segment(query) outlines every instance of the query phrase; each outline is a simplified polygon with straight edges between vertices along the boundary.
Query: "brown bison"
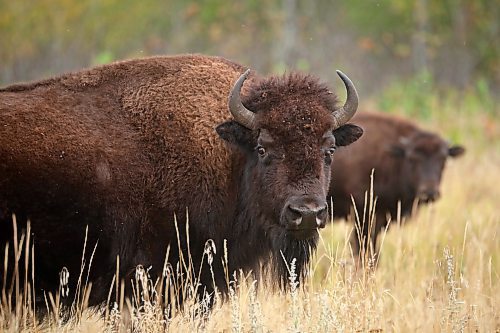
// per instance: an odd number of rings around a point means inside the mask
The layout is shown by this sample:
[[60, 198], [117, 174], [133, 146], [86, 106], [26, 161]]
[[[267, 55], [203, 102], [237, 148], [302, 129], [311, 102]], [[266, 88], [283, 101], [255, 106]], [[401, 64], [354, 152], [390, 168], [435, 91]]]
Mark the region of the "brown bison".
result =
[[227, 263], [229, 274], [238, 269], [245, 271], [257, 270], [263, 263], [279, 285], [287, 284], [286, 262], [296, 258], [298, 273], [303, 273], [317, 239], [317, 229], [324, 226], [328, 216], [326, 197], [330, 182], [332, 154], [335, 147], [349, 145], [363, 134], [360, 128], [346, 123], [357, 111], [358, 97], [352, 82], [339, 71], [347, 90], [347, 100], [342, 107], [328, 87], [311, 76], [297, 73], [278, 77], [260, 77], [240, 65], [221, 58], [198, 55], [184, 55], [133, 60], [115, 63], [32, 83], [12, 85], [0, 90], [0, 203], [3, 213], [0, 221], [2, 240], [11, 239], [10, 214], [15, 213], [21, 221], [31, 220], [36, 256], [36, 287], [52, 290], [58, 285], [58, 273], [64, 265], [70, 272], [70, 286], [74, 286], [79, 272], [86, 225], [89, 246], [98, 242], [91, 273], [94, 285], [91, 303], [102, 301], [110, 285], [115, 268], [116, 256], [120, 257], [120, 277], [128, 277], [138, 263], [151, 267], [150, 275], [161, 276], [166, 252], [170, 246], [168, 261], [176, 272], [181, 254], [186, 258], [190, 255], [196, 272], [208, 261], [202, 257], [207, 240], [212, 239], [217, 251], [213, 263], [213, 278], [207, 266], [201, 270], [201, 285], [209, 292], [213, 282], [224, 293], [226, 289], [223, 242], [227, 242]]
[[[376, 254], [376, 242], [378, 234], [387, 226], [387, 217], [390, 216], [394, 220], [397, 216], [399, 201], [402, 215], [410, 215], [415, 203], [426, 203], [438, 199], [440, 195], [440, 181], [447, 157], [455, 157], [464, 153], [464, 148], [460, 146], [451, 146], [438, 135], [421, 129], [409, 121], [391, 116], [374, 113], [359, 113], [353, 119], [364, 131], [363, 137], [357, 142], [347, 148], [339, 149], [335, 154], [329, 195], [333, 201], [333, 217], [345, 218], [350, 214], [353, 199], [357, 209], [361, 226], [353, 232], [353, 242], [354, 254], [370, 253], [370, 257]], [[373, 192], [376, 199], [374, 221], [368, 217], [369, 208], [365, 209], [365, 192], [369, 191], [372, 168], [374, 171]]]

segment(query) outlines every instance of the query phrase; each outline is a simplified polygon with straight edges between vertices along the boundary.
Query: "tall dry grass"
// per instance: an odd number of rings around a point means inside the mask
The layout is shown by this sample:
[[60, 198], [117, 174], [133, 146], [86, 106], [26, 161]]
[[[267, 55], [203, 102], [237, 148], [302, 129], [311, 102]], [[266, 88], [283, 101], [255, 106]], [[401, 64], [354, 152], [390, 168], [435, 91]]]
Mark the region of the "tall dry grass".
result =
[[[138, 294], [135, 301], [111, 300], [108, 307], [90, 309], [84, 304], [89, 286], [82, 277], [82, 294], [78, 303], [72, 307], [63, 307], [59, 301], [59, 295], [47, 295], [47, 317], [35, 319], [32, 301], [35, 297], [32, 286], [33, 273], [30, 267], [36, 258], [28, 236], [17, 235], [16, 251], [17, 257], [26, 256], [26, 267], [17, 267], [17, 277], [1, 292], [0, 319], [0, 332], [67, 332], [77, 330], [83, 332], [124, 331], [153, 332], [163, 331], [178, 332], [198, 331], [205, 332], [286, 332], [500, 332], [500, 135], [498, 127], [498, 116], [491, 112], [484, 113], [463, 110], [470, 105], [432, 99], [429, 103], [437, 111], [430, 119], [424, 120], [424, 126], [438, 131], [465, 145], [468, 151], [464, 157], [448, 162], [442, 185], [443, 198], [436, 203], [422, 208], [411, 220], [393, 221], [389, 231], [381, 236], [381, 257], [376, 270], [369, 267], [355, 269], [349, 243], [350, 234], [354, 232], [352, 221], [336, 221], [321, 232], [319, 246], [310, 266], [310, 273], [303, 286], [298, 286], [291, 262], [291, 293], [285, 294], [268, 288], [265, 282], [258, 285], [248, 276], [232, 275], [229, 298], [223, 304], [218, 298], [210, 312], [205, 305], [188, 302], [183, 311], [169, 316], [160, 305], [161, 301], [152, 293], [147, 296]], [[148, 281], [147, 272], [138, 273], [136, 283], [148, 286], [155, 281]], [[395, 113], [407, 113], [395, 107]], [[18, 264], [4, 262], [4, 266]], [[17, 302], [11, 296], [18, 294]]]

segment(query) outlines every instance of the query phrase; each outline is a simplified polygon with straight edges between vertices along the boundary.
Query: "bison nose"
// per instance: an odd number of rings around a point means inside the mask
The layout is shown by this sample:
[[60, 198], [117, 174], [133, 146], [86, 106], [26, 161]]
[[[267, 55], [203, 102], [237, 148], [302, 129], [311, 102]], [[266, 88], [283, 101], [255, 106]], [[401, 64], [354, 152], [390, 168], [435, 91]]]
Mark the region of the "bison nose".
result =
[[287, 229], [296, 230], [324, 228], [328, 216], [327, 205], [324, 201], [319, 202], [292, 202], [287, 205], [285, 212], [286, 225]]
[[439, 199], [440, 195], [440, 194], [439, 190], [435, 189], [424, 189], [420, 191], [419, 199], [425, 202], [431, 202], [436, 200]]

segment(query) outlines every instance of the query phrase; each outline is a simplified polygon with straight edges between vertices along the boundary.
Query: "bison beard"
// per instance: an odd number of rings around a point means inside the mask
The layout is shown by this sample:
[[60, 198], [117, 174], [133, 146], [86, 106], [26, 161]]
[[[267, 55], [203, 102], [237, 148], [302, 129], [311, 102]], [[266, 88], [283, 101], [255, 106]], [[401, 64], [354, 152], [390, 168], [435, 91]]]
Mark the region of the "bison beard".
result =
[[295, 260], [295, 273], [298, 277], [298, 281], [302, 281], [307, 272], [308, 264], [312, 254], [316, 248], [318, 237], [302, 240], [298, 240], [285, 232], [277, 232], [272, 238], [272, 251], [274, 255], [270, 264], [273, 271], [272, 276], [279, 277], [278, 284], [280, 288], [285, 289], [290, 288], [290, 265], [294, 258]]
[[[296, 258], [296, 273], [300, 277], [305, 275], [308, 262], [317, 242], [317, 230], [326, 224], [326, 195], [330, 182], [332, 155], [335, 147], [349, 145], [363, 134], [359, 127], [346, 123], [357, 110], [358, 98], [354, 85], [342, 72], [338, 73], [348, 91], [344, 106], [338, 106], [337, 98], [324, 83], [309, 75], [297, 73], [276, 77], [261, 77], [240, 65], [221, 58], [198, 55], [184, 55], [130, 60], [106, 65], [37, 82], [14, 85], [0, 89], [0, 212], [17, 213], [25, 221], [30, 218], [37, 256], [35, 263], [36, 288], [52, 291], [58, 288], [57, 274], [63, 266], [68, 267], [70, 290], [75, 290], [81, 261], [81, 246], [88, 225], [88, 248], [98, 243], [89, 277], [93, 284], [90, 303], [96, 304], [105, 300], [115, 271], [116, 257], [120, 258], [120, 277], [129, 282], [137, 265], [150, 266], [152, 279], [162, 276], [166, 248], [170, 247], [169, 263], [175, 268], [180, 260], [180, 253], [193, 256], [193, 266], [198, 274], [205, 244], [210, 238], [218, 246], [213, 268], [216, 287], [224, 293], [228, 287], [222, 263], [223, 243], [227, 240], [229, 274], [235, 271], [254, 272], [263, 267], [277, 284], [284, 288], [288, 286], [288, 265]], [[10, 234], [10, 216], [0, 213], [0, 242], [4, 243]], [[213, 287], [211, 272], [205, 261], [200, 282], [208, 292]], [[189, 213], [189, 252], [186, 234], [186, 207]], [[174, 225], [173, 214], [178, 216], [178, 225]]]

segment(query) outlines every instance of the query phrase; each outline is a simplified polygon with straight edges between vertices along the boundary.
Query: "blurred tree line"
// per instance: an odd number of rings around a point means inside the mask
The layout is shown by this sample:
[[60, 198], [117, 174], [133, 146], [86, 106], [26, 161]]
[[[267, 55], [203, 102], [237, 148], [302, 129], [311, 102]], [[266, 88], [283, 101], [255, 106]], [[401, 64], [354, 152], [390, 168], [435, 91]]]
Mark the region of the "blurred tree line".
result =
[[361, 92], [367, 94], [377, 92], [383, 87], [399, 79], [432, 77], [437, 84], [462, 88], [470, 87], [480, 79], [493, 90], [500, 88], [500, 4], [498, 0], [353, 0], [347, 1], [265, 0], [229, 1], [217, 0], [160, 0], [0, 0], [0, 84], [34, 79], [62, 72], [121, 59], [159, 54], [173, 54], [194, 52], [224, 56], [264, 72], [281, 72], [292, 68], [309, 71], [337, 84], [334, 69], [341, 68], [359, 83]]

